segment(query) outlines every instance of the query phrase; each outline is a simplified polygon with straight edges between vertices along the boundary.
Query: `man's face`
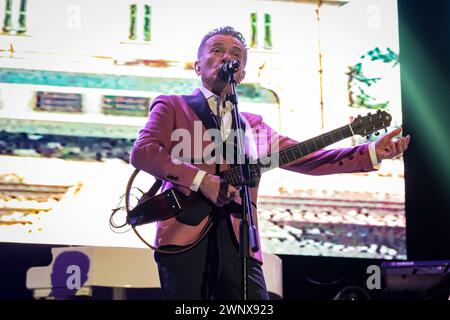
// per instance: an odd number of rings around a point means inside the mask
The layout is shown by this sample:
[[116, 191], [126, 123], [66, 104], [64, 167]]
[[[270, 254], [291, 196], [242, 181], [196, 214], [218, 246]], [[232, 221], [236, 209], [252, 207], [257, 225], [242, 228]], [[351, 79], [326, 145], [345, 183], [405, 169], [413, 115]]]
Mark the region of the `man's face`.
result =
[[[195, 62], [195, 68], [197, 73], [201, 78], [203, 86], [214, 92], [217, 86], [214, 81], [216, 80], [221, 65], [226, 62], [236, 59], [241, 62], [241, 66], [235, 74], [236, 83], [240, 83], [243, 79], [245, 75], [245, 49], [241, 42], [236, 38], [230, 35], [217, 34], [211, 37], [206, 41], [200, 56], [199, 60]], [[229, 94], [231, 93], [231, 88], [228, 83], [222, 92], [222, 93]]]

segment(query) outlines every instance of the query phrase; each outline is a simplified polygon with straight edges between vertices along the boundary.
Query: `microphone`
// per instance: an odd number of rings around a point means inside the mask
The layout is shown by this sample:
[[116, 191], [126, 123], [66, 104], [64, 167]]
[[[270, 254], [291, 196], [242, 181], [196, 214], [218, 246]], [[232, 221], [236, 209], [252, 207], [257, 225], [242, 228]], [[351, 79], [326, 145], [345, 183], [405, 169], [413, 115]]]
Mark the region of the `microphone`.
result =
[[220, 68], [219, 73], [219, 77], [224, 80], [228, 80], [230, 75], [233, 74], [239, 70], [240, 66], [240, 61], [235, 59], [227, 62], [224, 62]]
[[220, 96], [222, 91], [227, 85], [229, 81], [231, 75], [238, 71], [240, 66], [240, 61], [238, 60], [230, 60], [232, 61], [224, 62], [220, 67], [217, 76], [212, 85], [212, 92], [215, 94]]

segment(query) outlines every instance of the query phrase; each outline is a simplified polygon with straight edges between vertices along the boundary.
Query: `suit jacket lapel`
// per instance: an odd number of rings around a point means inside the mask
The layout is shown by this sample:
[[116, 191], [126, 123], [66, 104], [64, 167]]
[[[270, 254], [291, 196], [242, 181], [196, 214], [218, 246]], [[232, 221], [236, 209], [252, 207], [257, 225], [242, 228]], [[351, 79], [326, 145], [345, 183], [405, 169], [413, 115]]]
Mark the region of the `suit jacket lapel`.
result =
[[[183, 95], [182, 97], [191, 108], [204, 125], [206, 129], [219, 129], [216, 124], [213, 120], [214, 115], [212, 113], [208, 103], [206, 99], [199, 89], [197, 92], [191, 95]], [[245, 122], [240, 114], [239, 116], [242, 130], [246, 129]], [[233, 121], [232, 125], [232, 129], [236, 129], [235, 123]]]
[[[217, 125], [213, 118], [214, 116], [205, 97], [200, 90], [196, 90], [198, 91], [190, 95], [183, 95], [182, 97], [185, 101], [190, 107], [201, 121], [207, 130], [211, 129], [215, 129], [220, 130]], [[242, 116], [239, 113], [239, 119], [241, 128], [245, 133], [246, 129], [246, 124]], [[236, 125], [233, 120], [231, 128], [232, 130], [236, 130]], [[223, 143], [222, 138], [221, 140], [215, 143]]]
[[183, 95], [182, 97], [185, 101], [191, 108], [197, 116], [200, 119], [207, 130], [212, 129], [219, 129], [213, 119], [213, 115], [208, 103], [201, 91], [198, 91], [197, 94], [189, 95]]

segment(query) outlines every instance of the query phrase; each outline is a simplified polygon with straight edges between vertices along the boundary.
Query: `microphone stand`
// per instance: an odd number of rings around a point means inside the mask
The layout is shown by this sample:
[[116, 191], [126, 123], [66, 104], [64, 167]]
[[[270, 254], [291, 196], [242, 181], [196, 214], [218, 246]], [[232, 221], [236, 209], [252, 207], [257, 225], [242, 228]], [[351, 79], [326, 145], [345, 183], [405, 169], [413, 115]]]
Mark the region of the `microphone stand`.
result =
[[230, 99], [234, 106], [232, 114], [237, 130], [236, 134], [237, 140], [237, 160], [239, 165], [240, 171], [241, 184], [240, 195], [242, 203], [242, 219], [240, 223], [240, 235], [239, 248], [241, 260], [242, 280], [242, 300], [248, 300], [248, 259], [250, 259], [249, 248], [249, 240], [252, 251], [255, 252], [259, 250], [256, 232], [256, 228], [253, 219], [253, 214], [251, 196], [249, 189], [250, 178], [250, 166], [245, 156], [244, 145], [244, 137], [240, 120], [236, 90], [236, 81], [233, 73], [230, 73], [228, 81], [230, 84], [232, 91]]

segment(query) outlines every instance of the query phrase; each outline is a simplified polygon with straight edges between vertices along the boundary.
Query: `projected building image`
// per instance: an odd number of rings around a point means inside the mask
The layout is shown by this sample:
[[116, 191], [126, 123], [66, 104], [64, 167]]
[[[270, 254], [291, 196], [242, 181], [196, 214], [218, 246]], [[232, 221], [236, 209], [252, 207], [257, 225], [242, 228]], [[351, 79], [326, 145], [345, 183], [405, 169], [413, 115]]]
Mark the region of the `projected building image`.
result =
[[[400, 73], [396, 1], [326, 1], [318, 8], [314, 1], [235, 1], [239, 11], [232, 17], [218, 17], [207, 12], [208, 5], [201, 13], [187, 1], [143, 1], [121, 0], [108, 3], [107, 14], [102, 1], [40, 1], [2, 0], [0, 46], [0, 241], [8, 242], [131, 247], [145, 247], [132, 231], [118, 234], [110, 230], [109, 219], [113, 208], [124, 204], [120, 200], [133, 169], [129, 162], [130, 151], [139, 131], [146, 123], [150, 103], [160, 94], [188, 94], [201, 84], [192, 67], [202, 35], [218, 26], [231, 25], [244, 34], [249, 48], [246, 79], [238, 88], [240, 110], [262, 115], [266, 123], [281, 134], [303, 141], [351, 123], [360, 115], [382, 111], [392, 115], [389, 131], [401, 126]], [[263, 251], [278, 254], [396, 259], [406, 259], [406, 247], [403, 161], [402, 157], [384, 161], [378, 171], [320, 176], [304, 175], [278, 169], [264, 173], [259, 187], [258, 208]], [[350, 146], [376, 140], [376, 135], [355, 135], [326, 147], [331, 148]], [[140, 196], [139, 189], [147, 191], [154, 181], [153, 177], [141, 171], [134, 184], [133, 195]], [[155, 225], [142, 226], [147, 241], [153, 242]]]

